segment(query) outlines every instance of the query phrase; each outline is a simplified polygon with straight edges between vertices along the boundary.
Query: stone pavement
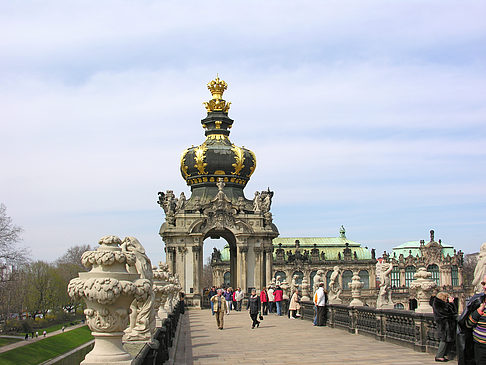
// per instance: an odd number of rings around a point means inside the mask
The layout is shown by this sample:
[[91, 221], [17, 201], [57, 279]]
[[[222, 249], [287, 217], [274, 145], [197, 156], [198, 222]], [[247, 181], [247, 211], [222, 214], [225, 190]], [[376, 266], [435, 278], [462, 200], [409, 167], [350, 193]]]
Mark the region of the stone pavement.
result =
[[431, 354], [416, 352], [411, 349], [390, 343], [382, 342], [363, 335], [352, 335], [344, 330], [325, 327], [314, 327], [309, 320], [293, 320], [272, 314], [265, 316], [259, 328], [251, 329], [251, 321], [247, 312], [231, 312], [230, 316], [225, 316], [225, 326], [223, 331], [217, 329], [215, 319], [208, 310], [189, 310], [181, 318], [180, 336], [174, 360], [176, 365], [217, 364], [266, 364], [281, 365], [285, 364], [328, 365], [348, 364], [359, 365], [400, 365], [437, 364]]
[[[0, 353], [1, 353], [20, 347], [39, 341], [43, 340], [44, 339], [62, 333], [61, 329], [54, 331], [46, 334], [45, 338], [42, 334], [42, 331], [39, 331], [39, 337], [31, 339], [29, 332], [29, 339], [20, 341], [0, 347]], [[67, 332], [72, 330], [87, 325], [82, 323], [77, 325], [71, 326], [65, 328], [64, 332]]]

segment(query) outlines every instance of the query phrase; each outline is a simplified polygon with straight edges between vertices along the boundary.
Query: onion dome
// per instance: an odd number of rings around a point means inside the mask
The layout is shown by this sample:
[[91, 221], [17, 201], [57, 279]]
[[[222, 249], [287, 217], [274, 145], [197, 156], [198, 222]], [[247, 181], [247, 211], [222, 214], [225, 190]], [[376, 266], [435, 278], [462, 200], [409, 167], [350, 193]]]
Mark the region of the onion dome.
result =
[[205, 132], [206, 139], [200, 146], [187, 148], [182, 154], [181, 161], [181, 174], [193, 191], [199, 187], [216, 187], [217, 178], [222, 178], [227, 188], [236, 188], [243, 189], [246, 185], [254, 171], [256, 166], [256, 159], [253, 152], [243, 147], [238, 147], [230, 141], [229, 136], [233, 121], [228, 116], [228, 111], [231, 103], [225, 101], [222, 97], [223, 93], [227, 88], [227, 83], [218, 77], [207, 85], [213, 98], [204, 104], [207, 110], [207, 117], [200, 121]]

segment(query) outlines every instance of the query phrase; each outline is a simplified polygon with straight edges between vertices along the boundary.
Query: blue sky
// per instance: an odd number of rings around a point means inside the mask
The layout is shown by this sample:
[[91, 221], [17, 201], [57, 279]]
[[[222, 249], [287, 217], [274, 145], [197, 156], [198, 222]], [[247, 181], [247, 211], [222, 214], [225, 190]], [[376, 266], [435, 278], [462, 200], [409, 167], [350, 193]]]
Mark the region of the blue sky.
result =
[[282, 236], [335, 236], [343, 223], [349, 237], [381, 252], [408, 240], [427, 239], [429, 229], [435, 229], [437, 237], [468, 253], [477, 251], [486, 236], [486, 46], [485, 2], [471, 1], [312, 1], [222, 2], [173, 1], [1, 2], [0, 11], [0, 119], [2, 127], [0, 197], [14, 221], [25, 229], [23, 244], [31, 248], [33, 258], [53, 260], [74, 244], [94, 243], [105, 234], [137, 236], [155, 262], [163, 258], [163, 245], [158, 232], [164, 213], [156, 203], [158, 191], [172, 189], [177, 193], [189, 191], [179, 173], [180, 153], [187, 147], [204, 141], [200, 120], [206, 115], [202, 103], [210, 97], [205, 85], [218, 73], [230, 85], [224, 97], [233, 103], [229, 116], [236, 120], [230, 137], [234, 143], [253, 149], [257, 157], [257, 169], [246, 189], [246, 196], [269, 187], [274, 191], [273, 216]]

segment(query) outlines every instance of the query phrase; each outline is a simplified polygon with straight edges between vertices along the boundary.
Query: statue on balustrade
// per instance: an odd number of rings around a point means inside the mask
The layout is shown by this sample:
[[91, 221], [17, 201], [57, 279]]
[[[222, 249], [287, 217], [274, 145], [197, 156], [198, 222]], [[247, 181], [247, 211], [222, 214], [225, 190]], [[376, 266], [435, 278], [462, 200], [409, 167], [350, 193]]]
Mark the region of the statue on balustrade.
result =
[[380, 285], [379, 294], [377, 300], [377, 308], [389, 309], [393, 308], [392, 295], [392, 291], [390, 274], [393, 268], [392, 263], [383, 263], [382, 268], [380, 280], [381, 281]]
[[481, 246], [477, 262], [474, 273], [474, 278], [472, 283], [475, 289], [475, 292], [480, 293], [478, 292], [483, 292], [483, 288], [481, 284], [481, 282], [486, 274], [486, 242], [481, 245]]
[[342, 299], [340, 297], [342, 290], [340, 286], [339, 281], [340, 270], [338, 266], [335, 266], [330, 278], [329, 287], [329, 303], [332, 304], [340, 304], [342, 303]]

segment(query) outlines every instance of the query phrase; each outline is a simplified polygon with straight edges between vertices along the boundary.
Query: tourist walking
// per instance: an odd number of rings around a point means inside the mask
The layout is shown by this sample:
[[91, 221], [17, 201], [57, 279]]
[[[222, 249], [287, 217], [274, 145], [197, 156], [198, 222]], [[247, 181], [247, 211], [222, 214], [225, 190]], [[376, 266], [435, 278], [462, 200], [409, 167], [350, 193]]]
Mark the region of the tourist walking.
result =
[[43, 332], [43, 337], [46, 337], [47, 333], [45, 329]]
[[237, 311], [241, 311], [242, 306], [242, 302], [244, 298], [244, 294], [241, 288], [237, 288], [237, 289], [235, 292], [235, 297], [237, 305], [236, 308]]
[[208, 298], [210, 302], [211, 310], [213, 316], [215, 314], [214, 309], [214, 305], [212, 301], [211, 300], [212, 297], [217, 294], [217, 292], [215, 286], [212, 286], [208, 294]]
[[218, 288], [217, 293], [217, 294], [212, 297], [211, 301], [213, 304], [214, 311], [216, 318], [218, 329], [223, 330], [224, 320], [224, 315], [226, 311], [227, 302], [226, 301], [222, 294], [223, 294], [223, 290]]
[[282, 309], [283, 291], [278, 284], [275, 289], [274, 292], [274, 296], [276, 307], [277, 315], [280, 316], [282, 315]]
[[268, 299], [268, 312], [270, 313], [274, 313], [275, 309], [275, 302], [274, 291], [273, 286], [269, 286], [268, 291], [267, 289]]
[[326, 326], [327, 316], [327, 300], [328, 300], [326, 291], [324, 289], [324, 283], [319, 283], [319, 287], [314, 296], [314, 304], [316, 305], [317, 309], [317, 326]]
[[226, 301], [227, 307], [227, 312], [226, 312], [229, 316], [232, 302], [232, 293], [233, 291], [231, 287], [227, 288], [223, 295]]
[[268, 309], [268, 297], [266, 287], [263, 287], [263, 288], [260, 294], [260, 299], [262, 306], [262, 313], [263, 315], [267, 315]]
[[298, 294], [299, 292], [297, 288], [296, 288], [291, 298], [289, 306], [289, 318], [291, 319], [295, 319], [297, 316], [297, 311], [300, 310], [300, 299]]
[[450, 296], [445, 292], [440, 292], [435, 296], [431, 296], [429, 303], [433, 308], [434, 318], [437, 324], [437, 329], [440, 340], [439, 347], [435, 357], [435, 360], [439, 362], [444, 362], [449, 360], [446, 357], [451, 348], [455, 338], [456, 328], [456, 321], [457, 309], [454, 303], [454, 298]]
[[256, 327], [254, 326], [259, 327], [260, 322], [258, 321], [258, 317], [260, 314], [261, 303], [260, 298], [256, 293], [256, 289], [252, 289], [251, 291], [251, 295], [248, 300], [247, 306], [247, 310], [249, 310], [250, 317], [252, 320], [252, 327], [250, 328], [254, 329]]

